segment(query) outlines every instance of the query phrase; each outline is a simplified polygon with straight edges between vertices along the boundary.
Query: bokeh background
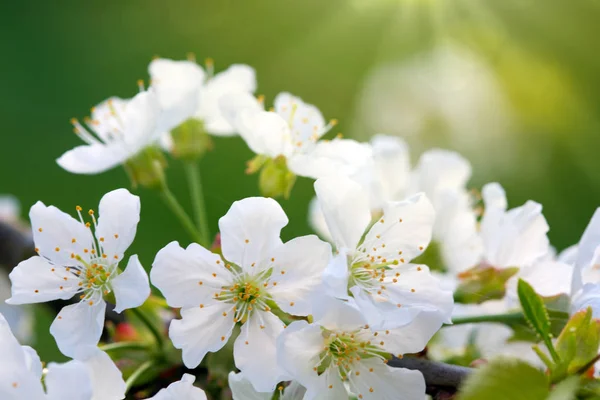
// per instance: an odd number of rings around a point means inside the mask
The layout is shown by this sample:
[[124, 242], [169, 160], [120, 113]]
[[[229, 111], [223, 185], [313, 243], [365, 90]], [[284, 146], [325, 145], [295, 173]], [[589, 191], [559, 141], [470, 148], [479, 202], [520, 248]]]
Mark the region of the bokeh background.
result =
[[[23, 217], [37, 199], [73, 212], [76, 204], [94, 209], [105, 191], [130, 185], [123, 170], [117, 169], [98, 176], [74, 176], [60, 169], [53, 160], [79, 143], [68, 121], [72, 117], [85, 117], [93, 105], [112, 95], [129, 97], [137, 93], [137, 79], [148, 80], [147, 65], [154, 56], [182, 59], [191, 51], [201, 60], [211, 56], [218, 72], [232, 63], [246, 63], [256, 68], [260, 93], [270, 102], [279, 91], [289, 91], [318, 106], [326, 117], [341, 121], [333, 133], [364, 139], [378, 132], [404, 136], [411, 146], [413, 163], [421, 152], [433, 146], [458, 150], [473, 162], [472, 187], [496, 180], [506, 187], [511, 207], [530, 199], [541, 202], [551, 227], [550, 238], [558, 250], [575, 243], [600, 200], [600, 53], [600, 1], [594, 0], [323, 0], [119, 1], [66, 1], [57, 2], [35, 1], [3, 2], [0, 6], [1, 79], [0, 108], [2, 139], [0, 146], [0, 193], [14, 193], [23, 204]], [[215, 140], [215, 150], [202, 160], [202, 170], [211, 229], [215, 233], [218, 220], [234, 200], [257, 194], [257, 177], [244, 175], [245, 162], [253, 156], [239, 138]], [[187, 244], [187, 236], [152, 192], [138, 191], [142, 198], [142, 218], [132, 250], [148, 268], [158, 250], [173, 239]], [[286, 238], [309, 232], [305, 211], [313, 193], [311, 180], [299, 179], [290, 200], [281, 202], [292, 221], [283, 233]], [[183, 170], [171, 161], [168, 180], [183, 204], [189, 206]], [[59, 359], [52, 341], [40, 336], [40, 353], [44, 360]], [[40, 315], [40, 332], [51, 316]]]

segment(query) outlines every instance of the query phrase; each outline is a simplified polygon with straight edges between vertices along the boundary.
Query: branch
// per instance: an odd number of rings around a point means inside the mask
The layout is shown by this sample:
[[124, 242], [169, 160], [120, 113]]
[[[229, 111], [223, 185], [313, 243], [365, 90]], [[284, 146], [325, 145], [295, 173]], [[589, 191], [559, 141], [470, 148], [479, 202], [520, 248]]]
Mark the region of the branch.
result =
[[440, 393], [447, 393], [451, 394], [455, 393], [462, 382], [474, 370], [470, 368], [442, 363], [421, 358], [407, 356], [401, 359], [395, 357], [388, 362], [389, 366], [397, 368], [403, 368], [420, 371], [424, 376], [427, 388], [427, 393], [434, 396], [440, 395]]

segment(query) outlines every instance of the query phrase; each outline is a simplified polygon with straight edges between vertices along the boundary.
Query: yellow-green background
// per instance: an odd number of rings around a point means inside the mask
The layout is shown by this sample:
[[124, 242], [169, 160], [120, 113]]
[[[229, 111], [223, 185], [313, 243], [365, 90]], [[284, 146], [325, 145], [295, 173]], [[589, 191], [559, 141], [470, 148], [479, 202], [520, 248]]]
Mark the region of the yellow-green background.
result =
[[[468, 47], [491, 67], [515, 112], [516, 123], [509, 136], [517, 142], [518, 159], [508, 167], [492, 171], [475, 162], [473, 187], [494, 179], [505, 185], [512, 206], [531, 198], [541, 202], [551, 227], [550, 238], [559, 250], [576, 241], [600, 199], [600, 50], [600, 1], [594, 0], [323, 0], [103, 1], [36, 1], [4, 2], [0, 7], [0, 130], [0, 192], [19, 196], [25, 212], [37, 199], [73, 211], [76, 204], [94, 208], [105, 191], [130, 185], [121, 168], [96, 176], [74, 176], [60, 169], [53, 160], [78, 143], [68, 119], [87, 115], [91, 106], [112, 95], [129, 97], [137, 92], [136, 80], [147, 79], [147, 65], [154, 55], [180, 59], [192, 51], [199, 59], [214, 58], [217, 72], [232, 63], [246, 63], [256, 67], [259, 89], [270, 101], [280, 90], [287, 90], [318, 106], [326, 117], [341, 121], [335, 132], [357, 132], [352, 123], [358, 96], [366, 75], [380, 63], [404, 60], [448, 40]], [[239, 138], [215, 140], [216, 149], [201, 162], [211, 229], [216, 231], [217, 221], [234, 200], [257, 194], [256, 176], [244, 176], [244, 162], [253, 156]], [[142, 192], [142, 219], [130, 254], [139, 253], [145, 266], [149, 267], [156, 252], [172, 239], [187, 243], [187, 237], [153, 193]], [[290, 201], [281, 202], [291, 220], [285, 238], [310, 232], [306, 220], [306, 205], [313, 194], [310, 180], [299, 179]], [[189, 204], [181, 168], [173, 161], [169, 169], [170, 185], [185, 205]], [[55, 357], [50, 347], [41, 354]], [[494, 151], [489, 160], [504, 156]]]

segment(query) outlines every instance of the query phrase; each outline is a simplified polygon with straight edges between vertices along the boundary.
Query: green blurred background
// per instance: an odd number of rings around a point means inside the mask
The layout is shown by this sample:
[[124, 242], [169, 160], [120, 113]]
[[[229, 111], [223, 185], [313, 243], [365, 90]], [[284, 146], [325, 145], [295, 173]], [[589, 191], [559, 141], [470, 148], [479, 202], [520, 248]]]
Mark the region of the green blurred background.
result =
[[[94, 208], [105, 191], [130, 185], [122, 168], [97, 176], [72, 175], [60, 169], [53, 160], [78, 143], [68, 119], [87, 115], [91, 106], [112, 95], [130, 97], [137, 92], [136, 80], [148, 79], [146, 67], [154, 55], [178, 59], [193, 51], [199, 60], [212, 57], [218, 72], [232, 63], [247, 63], [256, 68], [260, 94], [266, 95], [268, 105], [279, 91], [287, 90], [318, 106], [326, 117], [340, 120], [335, 132], [364, 139], [386, 128], [391, 133], [405, 133], [412, 148], [413, 162], [426, 147], [437, 146], [458, 150], [473, 162], [474, 174], [471, 184], [475, 187], [494, 179], [506, 187], [512, 207], [532, 198], [542, 203], [551, 228], [551, 241], [559, 250], [575, 242], [600, 201], [600, 73], [598, 42], [600, 35], [600, 2], [595, 0], [481, 0], [317, 0], [125, 1], [47, 1], [3, 2], [0, 8], [0, 41], [2, 45], [0, 112], [3, 132], [0, 150], [0, 193], [14, 193], [21, 201], [25, 212], [37, 199], [73, 211], [76, 204]], [[257, 194], [257, 176], [244, 176], [245, 162], [253, 156], [239, 138], [215, 140], [215, 150], [201, 161], [211, 231], [234, 200]], [[139, 253], [144, 266], [149, 267], [157, 250], [174, 239], [187, 244], [187, 237], [153, 193], [142, 191], [142, 216], [137, 238], [129, 254]], [[306, 219], [306, 207], [313, 194], [311, 181], [300, 178], [289, 201], [281, 201], [291, 220], [284, 234], [286, 238], [310, 232]], [[430, 79], [430, 72], [419, 73], [419, 66], [440, 48], [449, 48], [467, 60]], [[172, 161], [168, 177], [173, 190], [185, 205], [190, 206], [181, 167]], [[419, 132], [407, 132], [406, 115], [420, 115]], [[493, 99], [501, 98], [482, 111], [479, 91], [490, 92]], [[384, 123], [378, 120], [379, 98], [384, 99], [389, 116]], [[447, 122], [454, 112], [462, 114], [458, 131]], [[40, 352], [48, 359], [56, 356], [50, 346]], [[445, 101], [443, 116], [431, 102]], [[391, 79], [379, 71], [392, 70]], [[442, 58], [435, 68], [446, 68]], [[428, 93], [425, 100], [418, 99], [420, 92]], [[398, 85], [385, 79], [405, 82]]]

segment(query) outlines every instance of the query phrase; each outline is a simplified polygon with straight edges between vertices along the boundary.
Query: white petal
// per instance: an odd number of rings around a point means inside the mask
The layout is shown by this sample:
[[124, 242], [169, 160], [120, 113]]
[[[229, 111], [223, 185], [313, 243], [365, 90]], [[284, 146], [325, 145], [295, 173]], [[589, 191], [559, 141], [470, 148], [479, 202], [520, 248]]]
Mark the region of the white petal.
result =
[[595, 212], [590, 221], [579, 242], [576, 263], [575, 262], [576, 268], [574, 272], [572, 287], [572, 291], [573, 293], [579, 290], [582, 286], [582, 270], [591, 264], [596, 252], [596, 250], [600, 244], [600, 207]]
[[247, 108], [240, 111], [236, 118], [235, 126], [239, 134], [253, 152], [274, 158], [281, 155], [286, 157], [292, 154], [293, 148], [289, 127], [287, 122], [274, 112], [256, 111]]
[[79, 289], [79, 279], [70, 273], [66, 272], [64, 268], [50, 264], [44, 259], [38, 256], [33, 256], [27, 260], [23, 261], [16, 266], [10, 274], [12, 296], [6, 302], [9, 304], [22, 304], [37, 303], [60, 299], [66, 300], [72, 297]]
[[220, 292], [223, 286], [231, 285], [231, 274], [225, 267], [219, 255], [212, 253], [197, 244], [191, 244], [185, 249], [181, 248], [177, 242], [171, 242], [157, 253], [150, 273], [151, 281], [161, 292], [171, 307], [193, 307], [210, 301], [216, 293]]
[[[241, 112], [245, 110], [251, 114], [257, 112], [264, 111], [263, 105], [250, 92], [237, 92], [225, 94], [220, 98], [218, 104], [221, 118], [236, 132], [244, 128], [241, 119]], [[225, 133], [219, 133], [223, 135]]]
[[224, 71], [217, 74], [207, 82], [200, 94], [199, 108], [196, 114], [200, 119], [204, 120], [206, 129], [210, 134], [225, 135], [232, 135], [235, 131], [233, 127], [221, 114], [221, 110], [219, 106], [220, 101], [225, 95], [240, 93], [253, 93], [256, 89], [256, 78], [254, 69], [246, 65], [234, 64]]
[[574, 266], [578, 255], [578, 244], [574, 244], [566, 248], [559, 253], [556, 260]]
[[573, 295], [572, 299], [571, 310], [571, 314], [582, 310], [586, 310], [588, 307], [592, 307], [593, 318], [597, 319], [600, 318], [600, 284], [593, 284], [589, 283], [584, 285], [580, 291]]
[[360, 372], [360, 376], [350, 380], [350, 387], [353, 392], [363, 399], [392, 400], [423, 400], [425, 397], [425, 381], [421, 372], [400, 368], [392, 368], [375, 358], [361, 360], [356, 366], [356, 373]]
[[112, 360], [107, 354], [96, 347], [78, 353], [82, 353], [87, 356], [82, 358], [81, 361], [87, 373], [90, 378], [93, 390], [93, 395], [91, 400], [117, 400], [125, 398], [126, 385], [121, 372]]
[[371, 293], [361, 289], [357, 285], [349, 289], [352, 294], [352, 299], [365, 317], [366, 323], [374, 329], [396, 328], [408, 324], [416, 318], [423, 310], [419, 307], [398, 307], [398, 303], [394, 303], [389, 298], [390, 296], [386, 293], [387, 297], [375, 296]]
[[542, 261], [529, 266], [524, 267], [519, 270], [518, 277], [511, 278], [507, 283], [507, 295], [512, 295], [517, 300], [516, 286], [519, 278], [524, 280], [530, 284], [539, 295], [548, 297], [562, 294], [569, 294], [571, 287], [571, 281], [573, 274], [573, 266], [556, 261]]
[[24, 399], [41, 400], [45, 399], [42, 386], [38, 376], [27, 363], [28, 354], [20, 345], [12, 333], [8, 324], [2, 315], [0, 315], [0, 354], [2, 354], [2, 362], [0, 362], [0, 398], [10, 400], [19, 400]]
[[156, 93], [160, 106], [163, 111], [161, 127], [164, 131], [169, 131], [193, 116], [198, 106], [199, 93], [204, 81], [205, 74], [201, 67], [193, 61], [176, 61], [168, 59], [155, 59], [150, 63], [148, 68], [151, 80], [151, 84], [153, 89]]
[[234, 315], [231, 304], [218, 301], [214, 302], [203, 307], [185, 308], [181, 310], [181, 320], [172, 320], [169, 331], [169, 335], [175, 348], [182, 349], [182, 356], [185, 366], [189, 368], [195, 368], [202, 360], [207, 352], [214, 352], [222, 348], [227, 342], [231, 334], [235, 324], [233, 321]]
[[126, 270], [111, 281], [111, 286], [116, 298], [116, 306], [114, 311], [119, 313], [126, 309], [133, 308], [141, 306], [150, 295], [150, 289], [148, 276], [143, 267], [140, 263], [136, 254], [130, 257]]
[[161, 112], [157, 97], [153, 90], [148, 90], [137, 94], [128, 102], [124, 111], [121, 116], [123, 123], [123, 131], [124, 141], [129, 151], [132, 155], [145, 147], [154, 143], [164, 131], [158, 124], [161, 116]]
[[116, 255], [120, 261], [123, 257], [123, 254], [134, 240], [138, 223], [140, 218], [140, 200], [138, 196], [132, 195], [127, 189], [118, 189], [105, 194], [102, 198], [99, 205], [99, 216], [97, 228], [95, 234], [101, 245], [104, 253], [108, 255], [109, 259], [114, 260]]
[[104, 143], [108, 143], [114, 139], [115, 132], [122, 130], [122, 123], [120, 116], [124, 111], [130, 99], [124, 99], [114, 96], [98, 104], [92, 108], [91, 118], [93, 122], [88, 125], [93, 131]]
[[432, 205], [427, 197], [421, 193], [401, 202], [391, 202], [384, 206], [383, 214], [377, 222], [370, 228], [360, 248], [365, 250], [368, 258], [376, 257], [377, 261], [385, 259], [389, 262], [396, 260], [401, 264], [409, 261], [421, 254], [429, 244], [431, 239], [435, 213]]
[[242, 327], [241, 332], [234, 344], [234, 358], [236, 366], [253, 385], [256, 391], [262, 392], [273, 391], [278, 383], [283, 380], [287, 380], [284, 372], [279, 366], [277, 362], [276, 349], [276, 339], [284, 329], [284, 325], [282, 321], [272, 313], [268, 312], [257, 312], [251, 315], [247, 322]]
[[35, 349], [29, 346], [21, 346], [21, 348], [24, 353], [26, 365], [28, 370], [37, 378], [41, 380], [42, 379], [43, 367], [40, 358]]
[[322, 281], [322, 274], [331, 257], [331, 248], [329, 244], [322, 241], [313, 235], [296, 238], [286, 243], [277, 250], [274, 256], [275, 260], [271, 281], [277, 281], [278, 285], [270, 289], [269, 292], [282, 310], [293, 315], [309, 315], [312, 308], [310, 298]]
[[221, 235], [222, 252], [225, 259], [238, 265], [248, 272], [253, 271], [252, 263], [260, 266], [261, 261], [271, 259], [274, 255], [274, 250], [281, 245], [280, 233], [282, 228], [288, 224], [288, 218], [279, 204], [271, 198], [252, 197], [234, 202], [226, 214], [219, 221], [219, 227]]
[[84, 251], [86, 249], [92, 249], [92, 238], [90, 230], [77, 220], [53, 206], [46, 206], [41, 202], [37, 202], [31, 209], [29, 214], [31, 221], [34, 241], [39, 254], [43, 257], [60, 266], [68, 266], [76, 264], [73, 256], [79, 256], [85, 260], [89, 259]]
[[341, 249], [331, 259], [324, 271], [322, 277], [324, 293], [330, 296], [342, 299], [348, 298], [348, 291], [349, 277], [350, 273], [348, 267], [348, 253], [346, 249]]
[[277, 95], [274, 101], [274, 108], [276, 113], [281, 116], [283, 120], [288, 121], [293, 139], [294, 143], [300, 142], [307, 143], [318, 140], [322, 135], [326, 133], [325, 125], [325, 121], [320, 111], [314, 106], [304, 102], [298, 97], [291, 95], [290, 93], [282, 92]]
[[195, 380], [194, 376], [190, 374], [184, 374], [180, 381], [171, 383], [167, 388], [161, 390], [154, 396], [146, 400], [206, 400], [207, 398], [203, 390], [193, 385]]
[[271, 400], [273, 393], [271, 392], [257, 392], [254, 388], [249, 380], [245, 377], [243, 373], [236, 373], [232, 371], [228, 376], [229, 387], [232, 393], [233, 400]]
[[60, 351], [67, 356], [72, 357], [81, 349], [97, 345], [101, 336], [104, 324], [106, 304], [99, 295], [89, 300], [63, 307], [55, 319], [50, 327], [50, 332], [54, 337]]
[[9, 222], [16, 221], [19, 219], [21, 212], [21, 206], [17, 198], [11, 195], [0, 195], [0, 220]]
[[308, 217], [308, 221], [310, 226], [317, 235], [326, 241], [331, 242], [332, 240], [323, 212], [317, 198], [316, 197], [311, 200], [309, 204]]
[[314, 184], [316, 194], [324, 214], [327, 225], [335, 243], [338, 248], [355, 249], [360, 239], [371, 220], [371, 216], [368, 203], [368, 199], [364, 191], [361, 186], [344, 176], [320, 178]]
[[486, 208], [492, 208], [504, 211], [507, 209], [508, 205], [505, 192], [502, 186], [496, 182], [492, 182], [487, 184], [483, 186], [482, 191], [482, 197], [484, 201]]
[[87, 400], [92, 399], [93, 391], [90, 378], [84, 366], [78, 361], [73, 361], [62, 364], [50, 363], [48, 366], [48, 371], [45, 378], [45, 383], [47, 391], [47, 400], [60, 400], [64, 399], [75, 400]]
[[373, 168], [370, 187], [373, 192], [371, 203], [371, 208], [382, 208], [386, 201], [397, 201], [403, 199], [408, 188], [410, 175], [410, 157], [407, 143], [399, 137], [379, 134], [373, 137], [370, 142], [372, 147], [374, 163]]
[[361, 313], [353, 299], [347, 300], [338, 299], [325, 295], [317, 295], [314, 299], [314, 313], [313, 315], [315, 323], [330, 330], [351, 331], [366, 324], [365, 314]]
[[410, 323], [398, 328], [378, 331], [377, 338], [384, 342], [383, 348], [387, 351], [395, 355], [400, 355], [417, 353], [423, 350], [433, 336], [441, 327], [444, 322], [445, 318], [441, 318], [441, 314], [433, 312], [422, 312]]
[[303, 400], [306, 393], [306, 389], [296, 381], [292, 381], [284, 390], [283, 396], [281, 396], [281, 400]]
[[133, 155], [120, 142], [116, 142], [105, 145], [101, 144], [84, 145], [78, 146], [66, 152], [56, 160], [57, 164], [68, 172], [79, 174], [98, 174], [109, 170], [123, 163], [129, 156]]
[[304, 145], [298, 148], [298, 141], [295, 144], [297, 151], [288, 159], [288, 168], [297, 175], [317, 179], [328, 176], [335, 175], [341, 175], [350, 176], [365, 168], [369, 167], [372, 162], [372, 153], [371, 148], [368, 144], [362, 143], [349, 139], [336, 139], [329, 141], [318, 141], [315, 146]]

